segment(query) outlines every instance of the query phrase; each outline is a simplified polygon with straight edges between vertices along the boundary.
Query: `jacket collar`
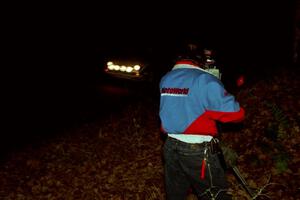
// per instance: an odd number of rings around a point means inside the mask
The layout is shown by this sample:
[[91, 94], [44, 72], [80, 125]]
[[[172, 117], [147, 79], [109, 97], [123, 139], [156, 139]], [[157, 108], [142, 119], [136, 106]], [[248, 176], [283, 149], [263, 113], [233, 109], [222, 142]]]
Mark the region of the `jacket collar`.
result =
[[176, 62], [176, 63], [172, 69], [172, 70], [179, 69], [196, 69], [207, 73], [207, 71], [206, 71], [194, 63], [190, 61], [178, 61], [180, 62]]

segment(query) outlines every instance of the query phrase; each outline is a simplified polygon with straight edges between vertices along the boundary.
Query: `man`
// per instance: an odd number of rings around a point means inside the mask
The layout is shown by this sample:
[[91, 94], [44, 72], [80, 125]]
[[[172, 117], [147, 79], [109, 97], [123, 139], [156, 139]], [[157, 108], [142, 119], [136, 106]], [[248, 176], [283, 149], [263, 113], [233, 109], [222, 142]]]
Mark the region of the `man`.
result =
[[218, 78], [202, 68], [201, 56], [191, 49], [186, 53], [182, 53], [171, 71], [164, 75], [160, 82], [160, 110], [161, 130], [168, 135], [164, 145], [165, 173], [165, 182], [167, 199], [185, 199], [189, 188], [193, 188], [200, 199], [209, 199], [213, 197], [216, 199], [231, 199], [226, 193], [227, 186], [224, 171], [217, 156], [212, 150], [211, 143], [217, 135], [216, 121], [224, 122], [238, 122], [244, 119], [244, 111], [235, 100], [235, 98], [225, 90], [222, 83]]

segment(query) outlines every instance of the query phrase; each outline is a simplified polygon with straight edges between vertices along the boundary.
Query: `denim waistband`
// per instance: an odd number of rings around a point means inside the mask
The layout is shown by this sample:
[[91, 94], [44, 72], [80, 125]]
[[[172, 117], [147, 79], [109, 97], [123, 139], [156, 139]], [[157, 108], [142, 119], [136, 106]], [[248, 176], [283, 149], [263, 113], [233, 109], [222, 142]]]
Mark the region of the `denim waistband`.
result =
[[202, 147], [206, 147], [204, 146], [210, 147], [211, 142], [194, 143], [190, 143], [184, 142], [172, 137], [167, 137], [167, 140], [171, 141], [170, 142], [178, 144], [182, 146], [187, 146], [200, 147], [198, 148]]
[[212, 140], [213, 138], [213, 136], [209, 135], [200, 135], [184, 134], [172, 134], [168, 133], [168, 136], [174, 138], [183, 142], [190, 143], [199, 143], [208, 142]]

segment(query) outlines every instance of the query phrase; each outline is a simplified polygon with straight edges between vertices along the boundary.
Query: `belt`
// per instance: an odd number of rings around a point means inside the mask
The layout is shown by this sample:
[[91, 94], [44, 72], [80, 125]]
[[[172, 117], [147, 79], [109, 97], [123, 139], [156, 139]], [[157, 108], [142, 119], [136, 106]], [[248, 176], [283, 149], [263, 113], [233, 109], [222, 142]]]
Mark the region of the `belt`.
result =
[[194, 143], [190, 143], [184, 142], [175, 138], [171, 137], [168, 137], [168, 141], [169, 140], [173, 142], [180, 143], [178, 144], [190, 145], [195, 146], [204, 147], [210, 144], [211, 142]]
[[188, 143], [197, 143], [208, 142], [212, 140], [213, 136], [209, 135], [203, 135], [199, 134], [198, 136], [198, 134], [194, 135], [190, 134], [172, 134], [168, 133], [168, 136], [171, 137], [172, 137], [181, 141]]
[[187, 143], [179, 140], [175, 138], [169, 137], [167, 139], [172, 142], [174, 142], [180, 144], [187, 145], [193, 148], [193, 147], [196, 148], [202, 148], [207, 147], [210, 151], [210, 152], [214, 154], [215, 153], [218, 151], [217, 144], [218, 146], [219, 140], [217, 138], [213, 138], [210, 142], [194, 143]]

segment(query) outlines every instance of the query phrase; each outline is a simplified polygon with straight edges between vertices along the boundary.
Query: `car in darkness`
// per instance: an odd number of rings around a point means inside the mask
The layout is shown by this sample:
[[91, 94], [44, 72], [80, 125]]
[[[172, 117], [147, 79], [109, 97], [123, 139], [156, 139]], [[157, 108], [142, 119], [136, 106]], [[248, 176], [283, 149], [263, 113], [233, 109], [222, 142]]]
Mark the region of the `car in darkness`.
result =
[[138, 60], [130, 59], [110, 59], [105, 62], [105, 64], [104, 69], [106, 74], [116, 78], [133, 80], [138, 81], [145, 81], [150, 79], [149, 74], [147, 74], [146, 70], [148, 66], [146, 63]]
[[149, 48], [126, 47], [121, 48], [117, 48], [111, 49], [107, 51], [103, 59], [103, 71], [106, 77], [110, 77], [110, 79], [121, 80], [125, 80], [133, 82], [149, 82], [153, 81], [153, 66], [154, 62], [151, 49]]
[[114, 47], [107, 48], [98, 54], [101, 58], [101, 62], [98, 63], [98, 67], [100, 71], [97, 82], [101, 92], [107, 94], [112, 95], [116, 94], [133, 95], [133, 96], [137, 94], [143, 96], [152, 94], [158, 92], [157, 88], [159, 83], [158, 83], [161, 76], [162, 68], [161, 60], [159, 56], [159, 52], [153, 47], [138, 45], [118, 45]]

